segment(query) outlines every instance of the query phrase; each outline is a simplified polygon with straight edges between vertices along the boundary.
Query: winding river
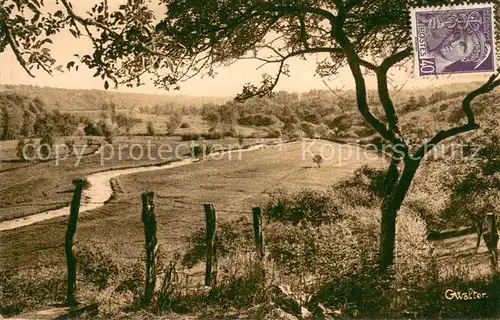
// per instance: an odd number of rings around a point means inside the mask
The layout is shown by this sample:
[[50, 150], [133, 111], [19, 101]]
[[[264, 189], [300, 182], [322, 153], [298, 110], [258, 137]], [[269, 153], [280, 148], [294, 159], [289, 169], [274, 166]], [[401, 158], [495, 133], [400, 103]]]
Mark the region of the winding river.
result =
[[[91, 185], [84, 193], [85, 200], [82, 201], [80, 208], [80, 213], [95, 209], [104, 206], [106, 201], [112, 196], [113, 192], [111, 185], [111, 179], [124, 175], [143, 172], [170, 169], [188, 165], [199, 161], [199, 159], [190, 157], [162, 165], [150, 165], [132, 168], [111, 170], [107, 171], [99, 172], [86, 176]], [[8, 230], [27, 226], [39, 222], [58, 217], [69, 215], [70, 207], [67, 206], [62, 208], [43, 212], [20, 218], [0, 222], [0, 231]], [[266, 147], [270, 147], [278, 144], [276, 142], [272, 143], [266, 143], [253, 145], [245, 148], [228, 151], [217, 151], [212, 153], [217, 155], [252, 151]]]

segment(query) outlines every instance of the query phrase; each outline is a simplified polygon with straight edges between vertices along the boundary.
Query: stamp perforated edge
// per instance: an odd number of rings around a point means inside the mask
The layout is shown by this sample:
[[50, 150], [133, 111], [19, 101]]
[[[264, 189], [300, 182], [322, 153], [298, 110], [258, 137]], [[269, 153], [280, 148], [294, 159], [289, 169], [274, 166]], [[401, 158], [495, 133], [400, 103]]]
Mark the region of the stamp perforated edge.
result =
[[[410, 17], [412, 32], [412, 38], [414, 65], [414, 76], [417, 78], [422, 78], [437, 77], [441, 75], [420, 75], [418, 63], [418, 46], [417, 37], [416, 16], [417, 12], [432, 12], [446, 10], [458, 10], [478, 8], [491, 8], [492, 12], [492, 43], [493, 70], [489, 71], [484, 71], [479, 74], [484, 74], [486, 75], [495, 73], [498, 67], [497, 45], [498, 45], [495, 32], [496, 27], [495, 12], [495, 4], [490, 2], [480, 3], [460, 5], [438, 6], [427, 6], [410, 8]], [[480, 73], [455, 73], [443, 74], [443, 76], [458, 75], [469, 75], [473, 74], [477, 75]]]

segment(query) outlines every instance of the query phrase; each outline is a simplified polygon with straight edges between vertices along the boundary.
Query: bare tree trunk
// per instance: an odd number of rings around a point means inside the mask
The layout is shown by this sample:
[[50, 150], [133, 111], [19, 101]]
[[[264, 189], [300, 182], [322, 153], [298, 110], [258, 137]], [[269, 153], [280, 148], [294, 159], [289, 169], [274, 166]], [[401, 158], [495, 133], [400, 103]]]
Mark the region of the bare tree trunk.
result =
[[388, 186], [388, 191], [392, 191], [385, 196], [382, 207], [381, 232], [380, 237], [379, 263], [380, 271], [384, 274], [393, 263], [395, 251], [396, 221], [397, 214], [409, 189], [412, 180], [418, 168], [420, 162], [419, 161], [406, 158], [404, 162], [404, 169], [398, 181], [394, 182], [393, 180], [397, 174], [397, 164], [396, 160], [391, 161], [387, 179], [393, 186]]

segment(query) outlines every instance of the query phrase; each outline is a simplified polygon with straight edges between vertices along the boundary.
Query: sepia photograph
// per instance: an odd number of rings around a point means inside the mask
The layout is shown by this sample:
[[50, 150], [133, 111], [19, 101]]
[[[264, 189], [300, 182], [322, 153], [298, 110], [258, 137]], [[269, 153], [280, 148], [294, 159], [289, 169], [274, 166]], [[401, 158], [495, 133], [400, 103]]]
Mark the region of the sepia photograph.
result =
[[500, 319], [500, 273], [498, 254], [500, 215], [500, 2], [479, 0], [0, 0], [0, 319], [49, 320], [73, 319], [150, 320], [241, 319], [254, 320], [426, 319]]

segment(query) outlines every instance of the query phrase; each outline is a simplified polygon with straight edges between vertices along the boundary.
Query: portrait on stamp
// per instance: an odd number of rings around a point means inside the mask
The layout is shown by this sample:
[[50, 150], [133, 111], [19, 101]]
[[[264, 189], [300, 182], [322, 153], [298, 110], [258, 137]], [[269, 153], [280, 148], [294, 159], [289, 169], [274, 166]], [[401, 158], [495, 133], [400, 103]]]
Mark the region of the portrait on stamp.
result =
[[480, 73], [493, 72], [495, 68], [495, 52], [493, 30], [493, 6], [489, 4], [455, 7], [444, 7], [422, 8], [412, 10], [412, 24], [414, 39], [417, 76], [462, 73]]

